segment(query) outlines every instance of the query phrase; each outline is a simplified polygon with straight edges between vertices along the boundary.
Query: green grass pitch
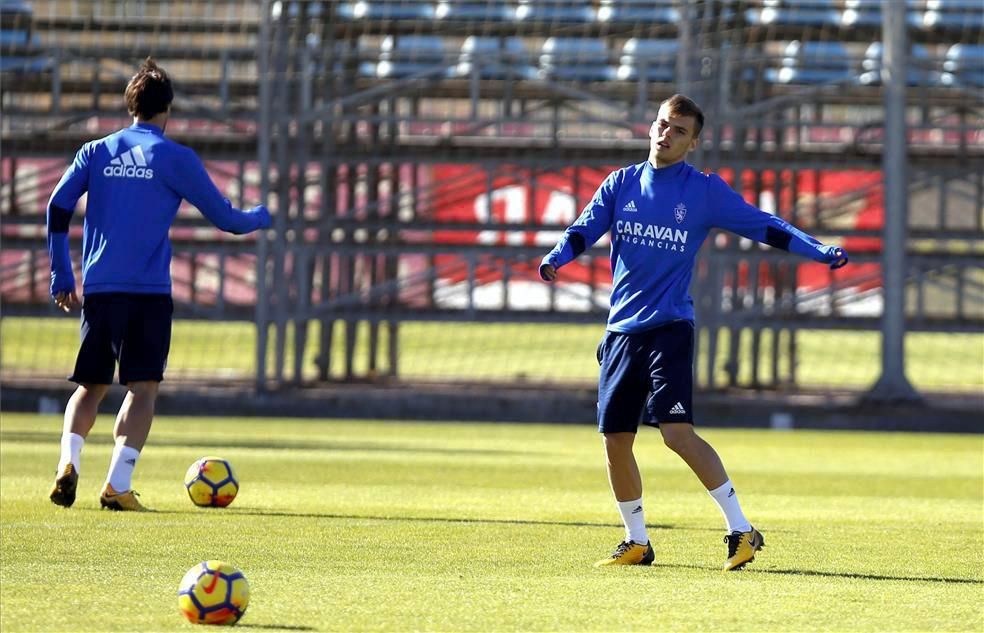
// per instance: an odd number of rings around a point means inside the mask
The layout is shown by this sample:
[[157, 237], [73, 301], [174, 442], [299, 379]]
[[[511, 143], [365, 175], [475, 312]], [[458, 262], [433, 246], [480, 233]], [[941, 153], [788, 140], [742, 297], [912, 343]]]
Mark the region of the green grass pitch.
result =
[[[646, 484], [647, 518], [658, 556], [653, 567], [593, 569], [591, 564], [608, 553], [622, 535], [605, 477], [599, 438], [591, 426], [160, 418], [139, 464], [134, 484], [155, 514], [119, 514], [98, 510], [97, 496], [109, 461], [111, 416], [102, 416], [84, 452], [78, 502], [69, 511], [49, 504], [47, 496], [58, 452], [59, 417], [4, 413], [0, 425], [0, 631], [193, 631], [176, 610], [176, 589], [185, 570], [204, 559], [221, 558], [243, 569], [252, 587], [251, 605], [240, 624], [252, 630], [621, 631], [981, 631], [984, 617], [984, 438], [975, 436], [707, 429], [702, 432], [721, 452], [749, 516], [766, 536], [767, 546], [746, 570], [728, 575], [717, 571], [725, 556], [721, 515], [683, 462], [662, 445], [657, 431], [644, 428], [636, 445]], [[181, 485], [189, 463], [205, 454], [223, 455], [237, 468], [242, 490], [230, 509], [214, 510], [194, 508]]]

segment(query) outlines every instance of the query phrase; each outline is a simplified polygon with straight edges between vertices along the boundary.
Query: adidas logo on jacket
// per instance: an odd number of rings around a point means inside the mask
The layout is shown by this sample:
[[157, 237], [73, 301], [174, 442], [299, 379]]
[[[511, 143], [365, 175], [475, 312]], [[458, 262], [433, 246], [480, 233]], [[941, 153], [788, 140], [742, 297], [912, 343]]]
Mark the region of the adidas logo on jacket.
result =
[[155, 176], [153, 170], [149, 167], [143, 152], [139, 145], [134, 147], [114, 158], [110, 162], [103, 170], [103, 175], [107, 177], [139, 178], [144, 179], [151, 179]]

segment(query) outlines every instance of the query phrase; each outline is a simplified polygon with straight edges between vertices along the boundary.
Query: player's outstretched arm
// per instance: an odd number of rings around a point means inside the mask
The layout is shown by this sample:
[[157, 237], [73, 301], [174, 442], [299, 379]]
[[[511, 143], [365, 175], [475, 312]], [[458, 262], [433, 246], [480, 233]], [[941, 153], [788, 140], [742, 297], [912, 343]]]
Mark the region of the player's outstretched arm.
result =
[[224, 198], [212, 181], [198, 156], [190, 148], [180, 147], [181, 154], [174, 163], [181, 166], [174, 174], [168, 174], [168, 184], [183, 198], [199, 209], [202, 214], [219, 229], [234, 234], [244, 234], [271, 227], [270, 213], [265, 206], [260, 205], [244, 211], [234, 207], [228, 199]]
[[80, 303], [77, 295], [69, 245], [69, 226], [76, 204], [88, 187], [90, 145], [86, 144], [77, 153], [72, 163], [54, 189], [47, 205], [46, 216], [48, 250], [51, 269], [50, 293], [58, 307], [67, 312], [78, 307]]
[[557, 278], [559, 269], [575, 259], [596, 242], [611, 228], [614, 204], [622, 172], [616, 171], [609, 175], [577, 219], [566, 231], [555, 247], [542, 259], [538, 269], [541, 280], [551, 282]]
[[778, 217], [765, 212], [747, 203], [743, 198], [716, 175], [711, 175], [710, 190], [713, 215], [712, 225], [729, 230], [747, 238], [829, 265], [831, 269], [841, 268], [850, 260], [847, 253], [843, 248], [824, 244], [812, 236], [804, 232]]

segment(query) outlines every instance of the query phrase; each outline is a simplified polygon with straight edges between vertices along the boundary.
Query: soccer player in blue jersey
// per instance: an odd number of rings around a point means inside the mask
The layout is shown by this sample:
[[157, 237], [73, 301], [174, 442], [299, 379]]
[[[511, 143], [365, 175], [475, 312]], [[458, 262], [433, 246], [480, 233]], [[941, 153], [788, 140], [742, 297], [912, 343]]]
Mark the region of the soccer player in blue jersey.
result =
[[836, 268], [847, 264], [847, 254], [838, 247], [825, 245], [780, 219], [752, 206], [715, 174], [704, 175], [685, 162], [686, 155], [696, 148], [705, 117], [698, 105], [684, 95], [675, 95], [662, 103], [650, 130], [649, 160], [610, 173], [584, 211], [540, 264], [539, 273], [546, 282], [556, 280], [559, 270], [610, 231], [613, 284], [607, 332], [597, 352], [601, 366], [598, 390], [598, 430], [603, 434], [609, 480], [627, 534], [611, 556], [595, 566], [652, 564], [655, 554], [646, 530], [642, 497], [642, 481], [633, 450], [639, 421], [659, 428], [665, 443], [689, 465], [719, 507], [726, 521], [728, 554], [723, 570], [739, 569], [752, 560], [765, 541], [743, 514], [735, 489], [716, 451], [694, 432], [692, 396], [694, 341], [694, 309], [688, 289], [697, 252], [711, 229], [718, 227]]
[[[50, 498], [57, 505], [69, 507], [75, 502], [82, 447], [119, 365], [119, 381], [128, 391], [114, 425], [115, 446], [100, 502], [103, 508], [127, 511], [145, 511], [131, 488], [132, 474], [151, 427], [159, 384], [163, 377], [170, 344], [172, 311], [170, 268], [171, 250], [168, 233], [182, 199], [188, 200], [221, 230], [240, 235], [271, 226], [269, 211], [262, 205], [244, 212], [232, 206], [216, 188], [195, 152], [164, 137], [174, 93], [167, 73], [148, 58], [126, 86], [125, 101], [134, 125], [82, 146], [53, 192], [47, 207], [48, 246], [51, 265], [51, 294], [56, 304], [67, 312], [82, 305], [81, 344], [71, 380], [79, 385], [66, 406], [59, 464]], [[69, 247], [68, 226], [79, 198], [88, 192], [82, 244], [82, 302], [77, 293]]]

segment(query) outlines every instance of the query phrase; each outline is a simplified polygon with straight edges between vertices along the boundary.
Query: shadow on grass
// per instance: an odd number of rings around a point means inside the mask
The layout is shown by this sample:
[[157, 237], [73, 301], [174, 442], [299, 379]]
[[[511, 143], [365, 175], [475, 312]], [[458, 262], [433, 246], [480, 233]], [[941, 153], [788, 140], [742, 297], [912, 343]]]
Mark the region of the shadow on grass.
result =
[[302, 631], [316, 631], [317, 629], [313, 627], [294, 625], [272, 624], [239, 623], [238, 623], [235, 628], [249, 628], [262, 629], [279, 630]]
[[930, 576], [925, 577], [911, 576], [898, 576], [858, 573], [844, 572], [825, 572], [809, 570], [756, 569], [749, 569], [750, 573], [793, 575], [824, 577], [850, 578], [855, 579], [918, 582], [938, 582], [962, 584], [973, 584], [984, 585], [984, 580], [965, 578]]
[[[196, 449], [250, 449], [352, 451], [454, 455], [458, 454], [481, 455], [515, 455], [528, 454], [523, 451], [465, 448], [418, 447], [383, 444], [342, 442], [322, 442], [306, 440], [273, 440], [227, 439], [219, 440], [197, 439], [193, 441], [164, 437], [153, 437], [152, 442], [154, 446]], [[42, 443], [47, 442], [57, 445], [60, 441], [61, 432], [16, 431], [0, 433], [0, 442]], [[86, 440], [87, 444], [111, 445], [115, 442], [110, 434], [94, 434]]]
[[[574, 527], [592, 527], [612, 529], [623, 529], [623, 525], [614, 523], [512, 519], [484, 519], [461, 517], [380, 516], [368, 515], [353, 515], [318, 513], [297, 513], [276, 511], [245, 509], [216, 509], [232, 516], [256, 516], [265, 517], [340, 520], [370, 520], [375, 521], [453, 523], [503, 525], [534, 525]], [[720, 531], [719, 529], [705, 528], [680, 527], [664, 524], [647, 524], [647, 529], [672, 530], [677, 529], [699, 531]], [[174, 510], [156, 511], [161, 514], [197, 514], [199, 510], [178, 511]], [[207, 512], [213, 509], [202, 509]]]
[[[736, 573], [781, 575], [788, 576], [806, 576], [828, 578], [846, 578], [853, 579], [916, 582], [936, 582], [960, 584], [971, 584], [984, 585], [984, 580], [969, 578], [930, 576], [923, 577], [915, 576], [898, 576], [849, 572], [819, 571], [811, 570], [747, 568]], [[666, 564], [655, 563], [653, 567], [677, 568], [719, 571], [720, 568], [694, 565]]]

